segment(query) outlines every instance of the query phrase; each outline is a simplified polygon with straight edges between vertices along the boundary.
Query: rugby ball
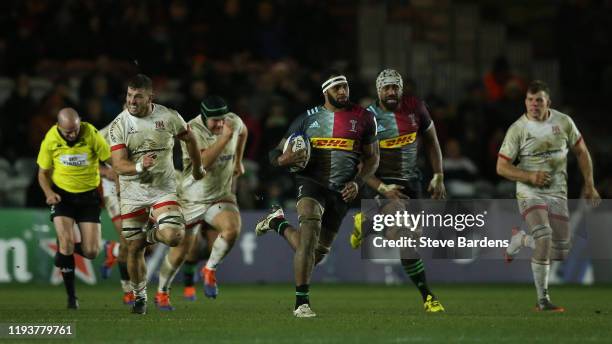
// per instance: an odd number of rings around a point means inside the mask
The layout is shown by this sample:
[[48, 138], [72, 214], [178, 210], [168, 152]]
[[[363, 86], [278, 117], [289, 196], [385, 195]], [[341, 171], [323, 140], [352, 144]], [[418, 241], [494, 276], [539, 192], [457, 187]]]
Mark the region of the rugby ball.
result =
[[283, 153], [289, 149], [290, 143], [293, 143], [292, 151], [295, 152], [304, 149], [306, 150], [306, 161], [297, 165], [291, 166], [288, 170], [293, 173], [298, 172], [304, 169], [307, 165], [310, 158], [311, 152], [311, 147], [310, 142], [308, 138], [304, 133], [300, 132], [295, 132], [288, 137], [286, 141], [283, 149]]

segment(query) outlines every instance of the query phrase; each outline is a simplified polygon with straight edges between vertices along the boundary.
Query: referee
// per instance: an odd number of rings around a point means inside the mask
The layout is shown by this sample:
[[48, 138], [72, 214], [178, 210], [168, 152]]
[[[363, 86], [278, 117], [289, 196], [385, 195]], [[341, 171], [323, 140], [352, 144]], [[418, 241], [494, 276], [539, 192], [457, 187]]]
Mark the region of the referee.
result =
[[[93, 259], [98, 255], [100, 243], [100, 224], [101, 200], [97, 188], [100, 183], [99, 161], [110, 161], [110, 148], [104, 139], [93, 125], [81, 121], [77, 112], [71, 108], [64, 108], [59, 111], [57, 123], [47, 133], [41, 145], [37, 160], [39, 168], [38, 181], [46, 197], [46, 203], [51, 206], [51, 218], [56, 230], [59, 246], [55, 258], [55, 265], [61, 270], [68, 298], [68, 309], [79, 309], [78, 300], [75, 293], [75, 262], [73, 254], [75, 252], [89, 259]], [[82, 242], [75, 244], [74, 223], [78, 225]]]

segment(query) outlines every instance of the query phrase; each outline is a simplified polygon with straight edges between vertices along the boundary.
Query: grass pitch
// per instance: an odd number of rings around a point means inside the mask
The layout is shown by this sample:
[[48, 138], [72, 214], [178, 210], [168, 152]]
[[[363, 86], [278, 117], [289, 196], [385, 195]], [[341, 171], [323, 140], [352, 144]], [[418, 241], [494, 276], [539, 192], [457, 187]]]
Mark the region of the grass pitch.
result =
[[[315, 284], [311, 289], [311, 304], [318, 317], [310, 319], [294, 319], [291, 312], [294, 300], [292, 285], [221, 285], [220, 296], [217, 300], [206, 299], [200, 289], [197, 302], [190, 302], [182, 300], [182, 287], [176, 285], [172, 301], [177, 310], [165, 313], [156, 309], [152, 301], [154, 288], [150, 285], [149, 312], [144, 316], [130, 315], [130, 308], [121, 304], [121, 293], [118, 286], [106, 283], [101, 286], [76, 286], [82, 309], [68, 312], [63, 288], [43, 285], [0, 285], [0, 323], [75, 323], [77, 338], [64, 341], [95, 343], [123, 342], [142, 343], [156, 342], [175, 343], [401, 343], [413, 342], [422, 343], [451, 342], [482, 343], [581, 343], [612, 342], [612, 308], [610, 287], [555, 286], [551, 288], [554, 302], [567, 307], [564, 314], [537, 313], [533, 309], [535, 300], [533, 287], [526, 285], [456, 285], [434, 286], [434, 290], [448, 311], [443, 314], [424, 314], [418, 293], [413, 286], [345, 285]], [[36, 343], [59, 341], [47, 339], [30, 340]]]

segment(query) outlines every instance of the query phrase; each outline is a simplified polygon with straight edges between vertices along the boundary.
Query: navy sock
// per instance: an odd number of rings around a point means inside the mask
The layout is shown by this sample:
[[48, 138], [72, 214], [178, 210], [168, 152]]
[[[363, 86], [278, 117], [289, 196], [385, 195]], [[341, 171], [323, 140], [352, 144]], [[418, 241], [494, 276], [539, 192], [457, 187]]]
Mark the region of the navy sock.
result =
[[269, 226], [281, 236], [283, 236], [285, 230], [291, 225], [283, 218], [275, 218], [270, 221], [270, 222]]
[[194, 286], [194, 281], [195, 271], [197, 266], [197, 262], [189, 261], [185, 261], [184, 266], [183, 264], [184, 285], [185, 287], [189, 287]]
[[306, 284], [304, 285], [296, 286], [296, 298], [295, 309], [297, 309], [300, 305], [305, 304], [309, 304], [309, 286], [310, 285]]

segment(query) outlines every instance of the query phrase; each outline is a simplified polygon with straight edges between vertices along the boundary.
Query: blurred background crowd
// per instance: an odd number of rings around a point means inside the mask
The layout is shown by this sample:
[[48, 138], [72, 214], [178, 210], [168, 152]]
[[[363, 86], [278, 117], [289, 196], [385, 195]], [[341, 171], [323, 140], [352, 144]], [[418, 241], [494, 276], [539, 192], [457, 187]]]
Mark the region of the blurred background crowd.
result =
[[[55, 122], [58, 109], [68, 106], [76, 108], [84, 119], [102, 129], [123, 109], [126, 79], [139, 71], [153, 77], [157, 102], [177, 109], [187, 121], [198, 115], [200, 100], [207, 94], [220, 94], [249, 127], [249, 138], [245, 154], [246, 174], [238, 182], [239, 203], [243, 209], [266, 208], [275, 203], [290, 205], [295, 195], [292, 179], [285, 171], [275, 170], [267, 163], [267, 151], [277, 144], [293, 119], [307, 109], [321, 103], [321, 72], [331, 67], [345, 71], [349, 79], [352, 101], [365, 105], [375, 100], [375, 76], [382, 68], [396, 68], [404, 74], [405, 91], [424, 98], [435, 123], [443, 151], [446, 183], [451, 198], [510, 198], [515, 187], [494, 174], [497, 152], [507, 127], [524, 112], [525, 85], [536, 77], [551, 84], [553, 107], [572, 116], [585, 137], [594, 160], [596, 185], [604, 198], [612, 198], [612, 165], [607, 160], [612, 152], [612, 137], [609, 133], [608, 101], [612, 96], [612, 20], [612, 0], [519, 1], [419, 0], [361, 1], [218, 0], [214, 1], [178, 0], [6, 0], [0, 6], [0, 206], [44, 206], [44, 199], [38, 189], [35, 159], [44, 134]], [[574, 159], [569, 159], [570, 197], [578, 198], [582, 181]], [[429, 178], [428, 162], [421, 156], [424, 184]]]

